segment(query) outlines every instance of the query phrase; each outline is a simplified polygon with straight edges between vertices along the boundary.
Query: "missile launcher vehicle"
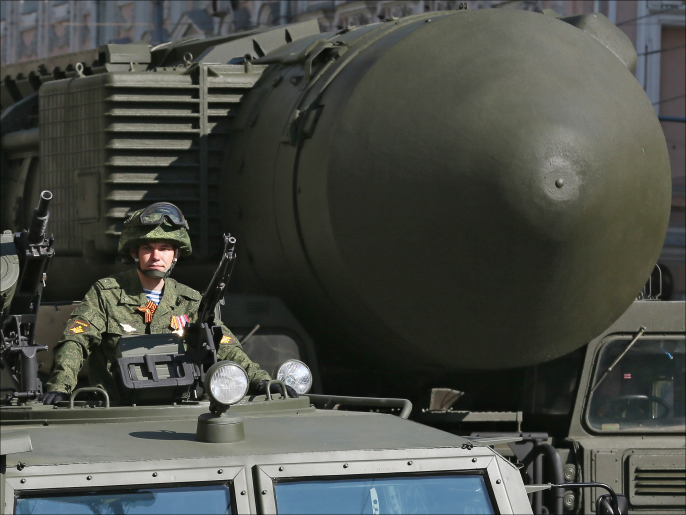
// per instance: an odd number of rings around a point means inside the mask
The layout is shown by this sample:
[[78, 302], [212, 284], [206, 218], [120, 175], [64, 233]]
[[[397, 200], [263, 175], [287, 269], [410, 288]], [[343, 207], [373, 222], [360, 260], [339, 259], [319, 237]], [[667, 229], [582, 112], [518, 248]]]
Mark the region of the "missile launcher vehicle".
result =
[[[322, 34], [314, 21], [201, 40], [192, 38], [152, 47], [144, 43], [104, 47], [1, 68], [2, 228], [27, 228], [40, 190], [51, 190], [51, 266], [32, 335], [36, 344], [54, 347], [73, 308], [95, 280], [125, 269], [115, 256], [118, 238], [127, 215], [156, 201], [174, 202], [188, 218], [194, 254], [173, 271], [178, 280], [200, 290], [205, 287], [221, 254], [221, 233], [236, 235], [238, 259], [221, 318], [245, 344], [246, 352], [269, 371], [291, 357], [306, 362], [313, 371], [313, 391], [361, 397], [409, 398], [416, 407], [413, 420], [474, 438], [521, 438], [495, 447], [521, 468], [526, 484], [604, 482], [626, 496], [630, 513], [681, 513], [686, 506], [684, 302], [659, 302], [659, 285], [650, 282], [666, 233], [672, 195], [666, 143], [652, 105], [632, 74], [637, 56], [628, 38], [599, 13], [567, 17], [505, 9], [430, 13]], [[570, 487], [529, 493], [534, 512], [592, 513], [598, 492]], [[10, 408], [34, 403], [41, 383], [22, 386], [20, 377], [3, 377], [3, 386], [25, 394], [25, 400], [13, 394]], [[3, 242], [3, 296], [18, 279], [13, 251]], [[36, 366], [43, 381], [50, 368], [50, 352], [42, 352]]]

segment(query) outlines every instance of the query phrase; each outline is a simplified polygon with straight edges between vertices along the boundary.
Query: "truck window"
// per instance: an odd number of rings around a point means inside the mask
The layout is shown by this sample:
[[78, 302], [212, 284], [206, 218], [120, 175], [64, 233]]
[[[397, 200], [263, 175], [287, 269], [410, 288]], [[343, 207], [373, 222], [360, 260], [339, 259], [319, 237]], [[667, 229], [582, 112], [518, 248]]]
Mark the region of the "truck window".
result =
[[367, 477], [351, 479], [327, 478], [299, 481], [280, 481], [275, 484], [275, 494], [278, 513], [283, 514], [404, 514], [408, 513], [423, 514], [462, 513], [483, 514], [494, 514], [493, 507], [483, 476], [479, 475], [450, 475], [445, 476]]
[[[645, 338], [637, 341], [607, 375], [591, 395], [587, 415], [588, 424], [594, 429], [602, 431], [682, 431], [686, 430], [684, 389], [685, 383], [685, 354], [686, 344], [684, 338], [666, 339]], [[628, 346], [630, 338], [610, 340], [601, 351], [595, 374], [594, 385], [608, 368]]]
[[125, 513], [130, 515], [139, 514], [232, 514], [231, 491], [228, 485], [198, 485], [192, 486], [161, 488], [140, 488], [125, 490], [112, 490], [77, 492], [21, 497], [16, 498], [15, 514], [83, 514], [104, 515]]

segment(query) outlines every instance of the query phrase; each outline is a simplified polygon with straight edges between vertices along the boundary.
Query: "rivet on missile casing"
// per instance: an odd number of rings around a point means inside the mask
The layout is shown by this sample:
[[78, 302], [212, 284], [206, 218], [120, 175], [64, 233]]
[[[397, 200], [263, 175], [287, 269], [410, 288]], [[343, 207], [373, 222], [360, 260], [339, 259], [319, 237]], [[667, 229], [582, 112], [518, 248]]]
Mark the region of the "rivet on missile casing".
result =
[[555, 180], [555, 184], [557, 188], [562, 188], [564, 185], [564, 181], [562, 178]]

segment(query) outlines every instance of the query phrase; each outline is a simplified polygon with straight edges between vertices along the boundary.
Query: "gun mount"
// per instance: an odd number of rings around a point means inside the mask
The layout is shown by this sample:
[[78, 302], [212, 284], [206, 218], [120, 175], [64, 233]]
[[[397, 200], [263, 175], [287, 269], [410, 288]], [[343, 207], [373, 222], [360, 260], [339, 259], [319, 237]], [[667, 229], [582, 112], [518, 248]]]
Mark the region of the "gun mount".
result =
[[49, 265], [54, 255], [54, 238], [45, 238], [49, 214], [48, 207], [52, 198], [51, 191], [43, 191], [30, 223], [29, 229], [13, 234], [9, 232], [2, 235], [2, 294], [3, 298], [1, 317], [2, 326], [1, 337], [2, 366], [9, 368], [10, 374], [16, 386], [7, 398], [17, 398], [22, 403], [39, 397], [43, 391], [38, 376], [37, 352], [46, 351], [49, 347], [35, 343], [35, 330], [38, 311]]

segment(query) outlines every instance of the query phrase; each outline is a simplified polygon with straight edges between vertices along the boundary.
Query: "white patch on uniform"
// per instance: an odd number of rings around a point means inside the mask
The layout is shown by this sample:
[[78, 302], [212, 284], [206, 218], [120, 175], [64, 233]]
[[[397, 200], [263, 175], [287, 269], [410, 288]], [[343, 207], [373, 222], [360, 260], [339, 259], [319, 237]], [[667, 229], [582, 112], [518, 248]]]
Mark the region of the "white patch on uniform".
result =
[[120, 325], [122, 326], [125, 331], [130, 332], [135, 332], [136, 330], [136, 328], [135, 328], [130, 325], [125, 323], [121, 323]]

